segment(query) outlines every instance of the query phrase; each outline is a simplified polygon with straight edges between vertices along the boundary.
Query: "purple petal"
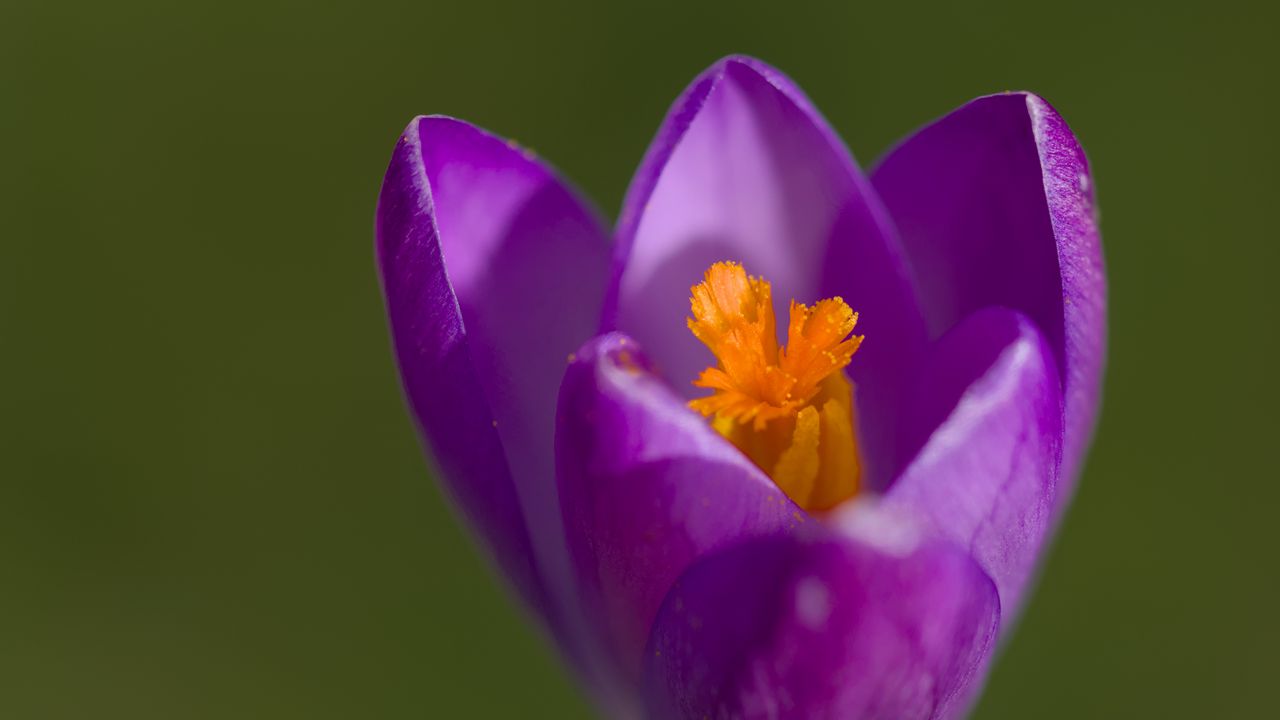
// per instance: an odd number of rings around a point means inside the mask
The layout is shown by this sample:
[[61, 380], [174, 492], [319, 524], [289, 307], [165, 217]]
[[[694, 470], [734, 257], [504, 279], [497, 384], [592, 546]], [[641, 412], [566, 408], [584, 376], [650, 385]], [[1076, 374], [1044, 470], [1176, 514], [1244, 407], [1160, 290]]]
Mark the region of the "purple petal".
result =
[[970, 316], [936, 343], [917, 389], [916, 426], [931, 433], [915, 458], [882, 499], [884, 508], [912, 516], [925, 531], [966, 549], [997, 585], [1005, 619], [1012, 619], [1052, 522], [1062, 441], [1062, 400], [1051, 352], [1037, 328], [1022, 315], [1005, 309], [989, 309]]
[[751, 58], [731, 57], [718, 62], [699, 77], [674, 104], [631, 185], [618, 227], [614, 285], [606, 305], [605, 326], [628, 332], [649, 350], [656, 364], [682, 394], [692, 395], [691, 381], [715, 359], [685, 330], [690, 288], [715, 261], [734, 260], [772, 281], [779, 316], [784, 318], [788, 300], [810, 302], [839, 294], [862, 314], [859, 329], [869, 337], [852, 368], [853, 379], [867, 390], [858, 396], [861, 416], [881, 419], [866, 426], [869, 459], [874, 468], [877, 448], [893, 424], [893, 393], [924, 345], [924, 327], [890, 221], [845, 147], [797, 87], [773, 68]]
[[553, 432], [556, 392], [567, 355], [593, 333], [601, 301], [607, 257], [604, 230], [583, 203], [543, 165], [518, 148], [461, 121], [440, 117], [420, 117], [411, 122], [397, 144], [382, 187], [377, 214], [377, 252], [394, 344], [407, 398], [446, 487], [527, 601], [540, 611], [555, 614], [555, 594], [570, 585], [554, 482]]
[[999, 606], [993, 584], [962, 550], [944, 542], [924, 540], [907, 524], [871, 506], [860, 505], [865, 521], [851, 537], [822, 533], [748, 541], [696, 564], [681, 578], [661, 608], [646, 654], [645, 692], [653, 718], [892, 718], [899, 720], [954, 717], [962, 714], [980, 681], [998, 624]]
[[795, 527], [807, 517], [757, 468], [713, 430], [652, 372], [635, 342], [615, 332], [592, 340], [576, 354], [562, 384], [556, 436], [559, 479], [568, 542], [578, 576], [583, 608], [623, 681], [633, 688], [638, 684], [644, 646], [653, 616], [676, 578], [697, 558], [743, 538]]
[[896, 222], [912, 266], [931, 330], [935, 337], [975, 310], [988, 306], [1005, 306], [1026, 314], [1044, 333], [1063, 381], [1066, 413], [1063, 480], [1069, 488], [1095, 422], [1105, 343], [1105, 280], [1091, 176], [1083, 151], [1062, 118], [1042, 99], [1025, 92], [979, 98], [919, 131], [887, 155], [874, 172], [872, 180]]

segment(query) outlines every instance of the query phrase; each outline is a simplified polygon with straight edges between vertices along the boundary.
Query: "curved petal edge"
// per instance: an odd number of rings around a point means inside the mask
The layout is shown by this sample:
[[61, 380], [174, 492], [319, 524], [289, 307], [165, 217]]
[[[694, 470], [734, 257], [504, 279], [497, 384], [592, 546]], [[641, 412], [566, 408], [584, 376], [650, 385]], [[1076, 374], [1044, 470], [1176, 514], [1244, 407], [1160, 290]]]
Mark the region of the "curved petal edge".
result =
[[654, 374], [637, 344], [621, 334], [608, 334], [593, 340], [574, 355], [562, 385], [556, 437], [559, 483], [569, 549], [573, 557], [583, 609], [597, 637], [604, 639], [606, 659], [633, 693], [638, 685], [643, 649], [654, 615], [676, 578], [698, 558], [745, 538], [789, 531], [808, 519], [764, 474], [716, 433]]
[[968, 317], [936, 343], [917, 387], [916, 410], [921, 426], [932, 429], [922, 448], [881, 500], [885, 508], [912, 517], [923, 531], [966, 549], [997, 585], [1006, 623], [1014, 618], [1051, 528], [1059, 478], [1063, 436], [1063, 406], [1053, 354], [1036, 326], [1026, 317], [1007, 309], [991, 308]]
[[544, 165], [515, 146], [464, 122], [444, 117], [415, 117], [398, 141], [381, 188], [376, 215], [376, 252], [394, 348], [407, 400], [443, 485], [524, 599], [557, 630], [565, 618], [563, 597], [569, 584], [554, 483], [553, 430], [556, 393], [565, 355], [591, 336], [603, 292], [607, 250], [604, 231], [590, 209]]

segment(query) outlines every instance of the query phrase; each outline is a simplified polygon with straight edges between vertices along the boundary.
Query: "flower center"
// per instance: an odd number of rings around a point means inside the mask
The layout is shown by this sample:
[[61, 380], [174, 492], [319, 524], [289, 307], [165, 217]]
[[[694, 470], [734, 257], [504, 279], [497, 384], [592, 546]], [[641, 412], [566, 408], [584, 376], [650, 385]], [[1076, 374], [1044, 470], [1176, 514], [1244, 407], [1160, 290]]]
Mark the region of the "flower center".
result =
[[712, 425], [767, 473], [792, 500], [807, 510], [826, 510], [855, 495], [859, 487], [860, 466], [854, 430], [856, 426], [852, 386], [843, 372], [864, 338], [851, 335], [858, 317], [840, 297], [822, 300], [811, 307], [791, 301], [786, 348], [779, 347], [769, 282], [747, 275], [741, 264], [720, 261], [707, 270], [703, 281], [692, 288], [690, 331], [715, 354], [719, 365], [705, 369], [693, 385], [714, 390], [711, 395], [690, 401], [691, 408], [713, 419]]

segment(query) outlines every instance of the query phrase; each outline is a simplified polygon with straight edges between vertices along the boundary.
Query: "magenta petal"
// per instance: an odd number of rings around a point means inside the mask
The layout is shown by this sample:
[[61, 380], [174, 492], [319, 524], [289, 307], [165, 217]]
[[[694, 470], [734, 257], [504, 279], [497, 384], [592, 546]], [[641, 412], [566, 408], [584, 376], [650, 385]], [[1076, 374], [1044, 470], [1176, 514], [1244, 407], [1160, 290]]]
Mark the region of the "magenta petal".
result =
[[867, 426], [867, 456], [873, 465], [895, 409], [893, 393], [924, 345], [924, 327], [890, 221], [845, 147], [799, 89], [775, 69], [751, 58], [729, 57], [713, 65], [692, 84], [671, 109], [631, 185], [618, 227], [614, 285], [606, 309], [605, 326], [629, 333], [648, 349], [655, 363], [681, 394], [693, 394], [690, 382], [715, 359], [685, 329], [690, 289], [714, 261], [735, 260], [771, 281], [779, 316], [785, 318], [788, 301], [812, 302], [830, 295], [842, 295], [861, 315], [859, 330], [869, 337], [851, 370], [855, 381], [869, 389], [858, 397], [861, 413], [884, 420]]
[[652, 372], [636, 343], [614, 332], [591, 341], [577, 353], [562, 383], [556, 438], [558, 468], [567, 539], [579, 580], [583, 609], [624, 681], [635, 688], [651, 620], [675, 579], [697, 558], [741, 539], [793, 527], [807, 518], [763, 473], [716, 433]]
[[1037, 328], [1022, 315], [1005, 309], [990, 309], [970, 316], [936, 343], [917, 389], [916, 416], [917, 426], [932, 431], [925, 444], [881, 501], [886, 509], [913, 517], [924, 531], [967, 549], [997, 586], [1005, 618], [1012, 619], [1051, 525], [1059, 472], [1062, 431], [1062, 402], [1051, 352]]
[[872, 181], [893, 216], [912, 265], [930, 327], [935, 337], [978, 308], [1005, 306], [1026, 314], [1043, 332], [1063, 380], [1066, 414], [1063, 482], [1070, 486], [1096, 417], [1105, 341], [1105, 280], [1092, 183], [1085, 154], [1064, 121], [1042, 98], [1024, 92], [979, 98], [917, 132], [888, 154], [873, 173]]
[[999, 603], [990, 580], [959, 547], [934, 540], [923, 540], [911, 529], [878, 509], [862, 506], [866, 522], [854, 538], [820, 532], [804, 537], [786, 536], [747, 542], [696, 564], [679, 580], [660, 610], [646, 654], [645, 693], [652, 718], [821, 718], [906, 720], [955, 717], [962, 714], [981, 679], [998, 623]]
[[604, 231], [589, 209], [544, 166], [514, 146], [458, 120], [424, 116], [411, 122], [396, 147], [382, 187], [377, 213], [377, 254], [395, 349], [407, 398], [444, 484], [525, 598], [543, 613], [554, 613], [548, 595], [568, 586], [568, 560], [564, 552], [554, 481], [553, 433], [556, 393], [567, 355], [593, 333], [602, 297], [607, 256]]

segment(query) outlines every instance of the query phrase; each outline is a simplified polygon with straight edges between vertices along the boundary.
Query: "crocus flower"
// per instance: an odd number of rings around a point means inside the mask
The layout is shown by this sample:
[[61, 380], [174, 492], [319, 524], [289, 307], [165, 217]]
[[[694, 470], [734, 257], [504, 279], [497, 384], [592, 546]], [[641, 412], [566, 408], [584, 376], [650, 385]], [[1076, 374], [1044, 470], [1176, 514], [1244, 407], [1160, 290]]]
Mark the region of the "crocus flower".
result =
[[676, 100], [639, 168], [612, 236], [584, 201], [531, 152], [459, 120], [433, 115], [412, 120], [395, 148], [377, 206], [377, 254], [404, 391], [439, 478], [517, 593], [546, 629], [606, 714], [621, 717], [733, 717], [946, 718], [965, 714], [981, 685], [993, 652], [1015, 619], [1042, 550], [1069, 499], [1095, 421], [1104, 353], [1104, 277], [1089, 170], [1082, 150], [1059, 114], [1035, 94], [1009, 93], [978, 98], [906, 138], [866, 176], [811, 103], [789, 79], [756, 59], [730, 56], [708, 69]]

